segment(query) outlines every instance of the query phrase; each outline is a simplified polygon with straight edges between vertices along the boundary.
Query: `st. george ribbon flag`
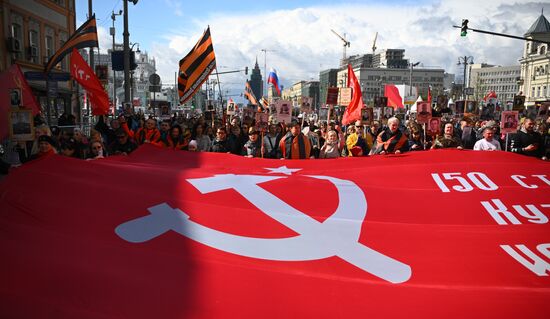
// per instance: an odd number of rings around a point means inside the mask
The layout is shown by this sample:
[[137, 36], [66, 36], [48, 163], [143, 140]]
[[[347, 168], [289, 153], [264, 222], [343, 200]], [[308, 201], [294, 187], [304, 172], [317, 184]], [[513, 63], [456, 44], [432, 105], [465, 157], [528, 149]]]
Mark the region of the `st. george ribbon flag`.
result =
[[228, 154], [199, 153], [165, 150], [146, 145], [127, 157], [117, 156], [91, 161], [53, 156], [31, 162], [13, 171], [0, 185], [0, 318], [426, 318], [548, 318], [550, 313], [550, 164], [511, 153], [440, 150], [374, 157], [287, 161], [245, 158]]

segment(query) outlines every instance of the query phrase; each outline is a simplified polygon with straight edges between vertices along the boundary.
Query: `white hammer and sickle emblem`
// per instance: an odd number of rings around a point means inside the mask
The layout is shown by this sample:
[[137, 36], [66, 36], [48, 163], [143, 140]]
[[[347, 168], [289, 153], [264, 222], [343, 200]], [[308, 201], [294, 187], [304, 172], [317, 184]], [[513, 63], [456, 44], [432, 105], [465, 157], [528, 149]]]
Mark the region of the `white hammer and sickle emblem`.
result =
[[211, 177], [186, 180], [204, 194], [229, 189], [235, 190], [264, 213], [293, 230], [300, 235], [294, 237], [275, 239], [252, 238], [230, 234], [212, 229], [192, 221], [187, 214], [164, 203], [148, 208], [150, 214], [121, 224], [115, 230], [116, 234], [125, 240], [134, 243], [146, 242], [171, 230], [196, 241], [214, 248], [234, 254], [255, 258], [282, 261], [295, 261], [316, 260], [336, 256], [363, 270], [392, 283], [403, 283], [411, 277], [411, 267], [372, 249], [358, 242], [363, 221], [366, 215], [367, 207], [366, 199], [361, 189], [354, 182], [326, 176], [307, 176], [313, 178], [329, 181], [338, 189], [339, 205], [336, 211], [322, 223], [297, 210], [258, 185], [270, 181], [288, 177], [278, 176], [246, 175], [223, 174]]

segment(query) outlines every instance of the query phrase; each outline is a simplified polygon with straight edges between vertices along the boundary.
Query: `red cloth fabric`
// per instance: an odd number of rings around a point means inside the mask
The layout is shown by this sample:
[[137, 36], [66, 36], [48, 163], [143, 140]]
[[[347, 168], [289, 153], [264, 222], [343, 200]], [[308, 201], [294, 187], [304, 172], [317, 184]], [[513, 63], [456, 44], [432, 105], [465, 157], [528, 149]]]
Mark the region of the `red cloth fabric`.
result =
[[[269, 160], [214, 153], [176, 151], [145, 145], [128, 156], [114, 156], [92, 162], [53, 155], [15, 169], [0, 185], [0, 314], [5, 318], [211, 318], [543, 318], [550, 312], [550, 277], [535, 274], [504, 250], [511, 248], [527, 259], [531, 258], [515, 246], [522, 245], [537, 257], [539, 270], [548, 274], [548, 247], [550, 230], [548, 200], [549, 163], [512, 153], [441, 150], [372, 157], [351, 157], [328, 160]], [[179, 221], [187, 222], [177, 231], [209, 232], [216, 236], [238, 235], [245, 247], [275, 245], [276, 241], [310, 238], [307, 242], [292, 242], [281, 247], [260, 249], [267, 254], [296, 252], [292, 261], [253, 257], [226, 251], [171, 230], [143, 242], [128, 242], [116, 232], [120, 225], [151, 215], [150, 209], [164, 203], [174, 209]], [[356, 256], [356, 262], [379, 263], [364, 251], [312, 260], [304, 256], [317, 250], [331, 249], [340, 254], [339, 242], [345, 247], [367, 247], [410, 267], [410, 277], [401, 283], [391, 283], [347, 261]], [[225, 187], [248, 177], [268, 180], [239, 190]], [[482, 203], [496, 207], [495, 201], [505, 207], [499, 215], [507, 224], [498, 224]], [[341, 203], [355, 203], [364, 209], [338, 212]], [[275, 203], [280, 204], [274, 218], [264, 212]], [[279, 220], [286, 211], [290, 212], [285, 222]], [[251, 242], [251, 238], [264, 238], [264, 242]], [[267, 197], [256, 202], [253, 194]], [[313, 226], [301, 229], [302, 221]], [[509, 217], [517, 218], [518, 225], [510, 222]], [[339, 200], [341, 193], [353, 196]], [[221, 175], [225, 176], [224, 182], [214, 180]], [[443, 182], [441, 188], [432, 173]], [[202, 229], [189, 228], [200, 224]]]
[[354, 72], [350, 64], [348, 64], [348, 79], [347, 86], [352, 88], [352, 98], [349, 104], [346, 108], [342, 120], [342, 124], [346, 125], [355, 121], [362, 118], [362, 114], [363, 102], [361, 88], [360, 84], [356, 77]]
[[108, 96], [96, 75], [76, 49], [73, 49], [71, 56], [71, 73], [74, 79], [85, 89], [90, 101], [92, 113], [94, 115], [104, 115], [108, 114], [109, 108], [109, 100]]
[[388, 98], [388, 104], [386, 105], [393, 107], [394, 109], [397, 108], [402, 108], [404, 107], [402, 98], [397, 87], [394, 85], [390, 84], [386, 84], [385, 87], [384, 91], [384, 95]]
[[14, 89], [17, 88], [21, 90], [21, 99], [22, 107], [26, 109], [31, 109], [34, 115], [40, 114], [40, 107], [18, 64], [14, 64], [7, 70], [0, 74], [0, 101], [2, 101], [0, 104], [0, 142], [9, 136], [9, 127], [8, 114], [11, 108], [10, 101], [10, 89]]
[[487, 101], [488, 99], [495, 98], [496, 100], [497, 96], [497, 95], [495, 91], [489, 91], [483, 99], [485, 101]]

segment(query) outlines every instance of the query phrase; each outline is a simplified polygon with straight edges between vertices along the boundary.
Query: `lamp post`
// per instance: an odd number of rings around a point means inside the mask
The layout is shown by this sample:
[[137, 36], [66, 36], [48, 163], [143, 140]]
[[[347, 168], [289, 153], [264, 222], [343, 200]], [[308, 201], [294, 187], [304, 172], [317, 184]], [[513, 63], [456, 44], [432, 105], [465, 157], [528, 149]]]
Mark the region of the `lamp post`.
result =
[[464, 71], [463, 86], [462, 95], [461, 95], [463, 99], [466, 99], [465, 88], [466, 90], [467, 66], [473, 64], [474, 64], [473, 57], [471, 56], [464, 56], [458, 58], [458, 62], [457, 65], [464, 65]]
[[[113, 10], [112, 13], [111, 17], [112, 21], [112, 26], [110, 30], [110, 34], [112, 37], [112, 52], [116, 51], [115, 50], [115, 22], [116, 16], [118, 16], [122, 15], [122, 10], [119, 10], [119, 14], [115, 14]], [[114, 113], [116, 113], [116, 72], [113, 67], [113, 95], [112, 100]], [[112, 66], [112, 62], [111, 60], [111, 64]]]
[[420, 64], [420, 62], [412, 63], [411, 61], [410, 66], [409, 83], [409, 96], [412, 96], [412, 80], [413, 68], [418, 65]]
[[139, 0], [123, 0], [124, 17], [124, 29], [123, 33], [124, 51], [124, 79], [125, 103], [127, 106], [130, 102], [130, 71], [129, 73], [130, 65], [130, 56], [128, 23], [128, 1], [131, 1], [135, 6]]
[[[131, 86], [130, 87], [130, 99], [132, 104], [132, 108], [133, 108], [134, 92], [135, 88], [134, 77], [134, 70], [131, 70], [130, 76], [131, 74], [130, 82]], [[138, 46], [136, 52], [140, 54], [139, 43], [133, 43], [130, 48], [130, 52], [133, 52], [133, 49], [136, 44]]]
[[[276, 52], [275, 50], [265, 49], [261, 49], [262, 52], [264, 52], [264, 68], [265, 84], [265, 90], [261, 90], [266, 93], [264, 93], [267, 98], [268, 94], [267, 91], [268, 85], [267, 80], [268, 82], [268, 77], [266, 65], [267, 57], [267, 52]], [[262, 87], [264, 84], [264, 83], [262, 83]]]

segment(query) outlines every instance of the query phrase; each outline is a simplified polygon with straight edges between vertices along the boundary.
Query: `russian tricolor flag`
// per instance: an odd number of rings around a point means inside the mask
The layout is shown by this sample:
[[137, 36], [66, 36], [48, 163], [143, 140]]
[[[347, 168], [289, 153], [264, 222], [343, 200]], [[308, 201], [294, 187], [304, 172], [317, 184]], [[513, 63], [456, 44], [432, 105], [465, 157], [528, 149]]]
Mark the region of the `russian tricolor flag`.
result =
[[279, 96], [281, 96], [281, 90], [279, 84], [279, 82], [276, 70], [272, 68], [271, 69], [268, 78], [268, 83], [271, 83], [275, 88]]

